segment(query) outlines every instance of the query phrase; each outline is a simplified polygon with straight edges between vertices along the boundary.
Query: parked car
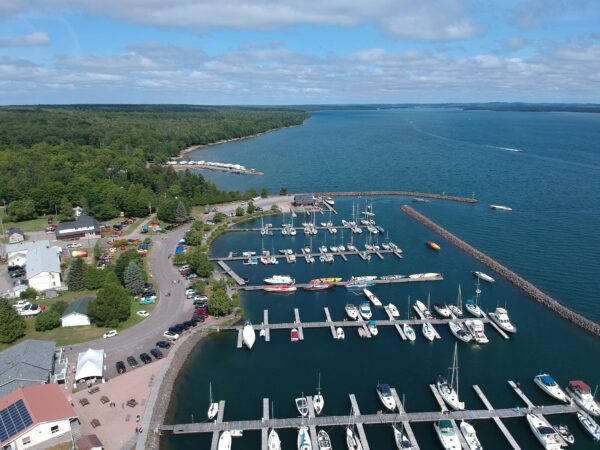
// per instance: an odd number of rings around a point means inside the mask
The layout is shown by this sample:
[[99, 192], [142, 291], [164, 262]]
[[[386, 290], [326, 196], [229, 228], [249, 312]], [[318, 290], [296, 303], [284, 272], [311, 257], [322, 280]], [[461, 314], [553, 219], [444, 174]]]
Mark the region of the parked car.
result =
[[44, 306], [42, 309], [41, 305], [35, 304], [30, 304], [25, 306], [17, 312], [19, 313], [18, 314], [22, 316], [32, 316], [37, 315], [42, 312], [45, 308]]
[[139, 355], [141, 360], [144, 364], [147, 364], [152, 362], [152, 358], [146, 353], [142, 353]]
[[139, 301], [140, 306], [141, 305], [145, 305], [154, 304], [155, 302], [155, 300], [150, 298], [144, 298]]
[[18, 300], [13, 306], [18, 309], [21, 309], [31, 304], [30, 303], [30, 302], [23, 300]]
[[137, 361], [133, 356], [129, 356], [128, 358], [127, 356], [127, 361], [131, 368], [135, 369], [139, 365]]
[[67, 244], [66, 247], [71, 249], [76, 248], [81, 248], [82, 246], [82, 244], [80, 243], [69, 243], [71, 244]]
[[176, 340], [179, 338], [179, 334], [169, 330], [164, 332], [163, 336], [167, 339], [175, 341]]
[[158, 348], [154, 348], [150, 350], [151, 355], [155, 357], [156, 360], [161, 359], [163, 358], [163, 354]]
[[140, 310], [139, 312], [138, 310], [136, 314], [140, 317], [141, 317], [145, 318], [150, 316], [150, 313], [144, 310]]
[[116, 369], [119, 374], [125, 373], [126, 371], [126, 367], [123, 361], [118, 361], [116, 364]]
[[103, 338], [105, 339], [113, 337], [117, 335], [119, 335], [118, 334], [117, 330], [110, 330], [103, 334]]
[[192, 327], [185, 322], [175, 325], [177, 326], [174, 327], [178, 327], [184, 330], [187, 330]]
[[187, 321], [183, 322], [183, 324], [189, 327], [194, 327], [198, 324], [197, 323], [190, 320], [191, 321]]
[[169, 328], [168, 331], [170, 331], [176, 334], [181, 335], [183, 332], [185, 330], [177, 325]]
[[161, 348], [166, 349], [170, 348], [171, 344], [169, 342], [165, 341], [158, 341], [156, 344], [157, 347]]
[[203, 323], [205, 320], [205, 318], [201, 316], [196, 316], [192, 318], [191, 321], [197, 323]]
[[17, 278], [22, 277], [26, 275], [26, 271], [23, 269], [19, 270], [16, 270], [8, 273], [11, 278]]

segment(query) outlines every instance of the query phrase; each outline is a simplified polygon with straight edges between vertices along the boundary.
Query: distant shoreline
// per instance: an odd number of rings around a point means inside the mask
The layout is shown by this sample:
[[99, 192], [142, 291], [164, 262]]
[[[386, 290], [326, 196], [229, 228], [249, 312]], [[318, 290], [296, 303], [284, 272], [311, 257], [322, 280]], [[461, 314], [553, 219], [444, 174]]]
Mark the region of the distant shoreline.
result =
[[225, 144], [237, 141], [241, 141], [258, 137], [273, 132], [296, 127], [302, 126], [304, 124], [304, 120], [301, 124], [297, 125], [292, 125], [270, 129], [263, 132], [258, 133], [251, 135], [235, 138], [220, 140], [212, 143], [204, 144], [193, 145], [181, 150], [177, 156], [171, 158], [171, 160], [180, 160], [186, 155], [193, 151], [201, 149]]

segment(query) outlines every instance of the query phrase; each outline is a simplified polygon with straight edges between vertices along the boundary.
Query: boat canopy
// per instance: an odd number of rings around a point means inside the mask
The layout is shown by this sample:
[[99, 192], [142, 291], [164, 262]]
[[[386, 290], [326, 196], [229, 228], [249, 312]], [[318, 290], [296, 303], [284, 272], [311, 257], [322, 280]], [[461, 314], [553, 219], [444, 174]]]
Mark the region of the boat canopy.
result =
[[466, 302], [466, 304], [474, 304], [474, 303], [473, 299], [467, 299]]
[[541, 434], [548, 435], [552, 435], [556, 434], [556, 432], [553, 428], [546, 426], [540, 426], [538, 429]]
[[453, 427], [451, 421], [449, 420], [443, 419], [445, 420], [440, 420], [439, 425], [441, 429], [448, 429], [448, 428], [453, 430]]
[[584, 391], [590, 392], [591, 390], [590, 386], [589, 386], [584, 382], [580, 380], [574, 380], [569, 382], [569, 387], [572, 389], [578, 389]]
[[379, 387], [380, 391], [384, 394], [391, 394], [390, 387], [388, 384], [380, 384]]
[[544, 375], [540, 377], [540, 378], [543, 383], [548, 386], [552, 386], [556, 384], [555, 380], [549, 375]]

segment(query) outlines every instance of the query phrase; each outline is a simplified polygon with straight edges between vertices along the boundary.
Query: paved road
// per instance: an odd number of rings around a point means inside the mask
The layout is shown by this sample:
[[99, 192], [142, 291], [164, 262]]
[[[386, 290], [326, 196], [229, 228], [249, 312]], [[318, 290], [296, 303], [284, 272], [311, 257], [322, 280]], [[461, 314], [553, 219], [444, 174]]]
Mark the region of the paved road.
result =
[[[105, 350], [106, 377], [110, 378], [116, 374], [115, 363], [120, 360], [124, 361], [127, 356], [132, 355], [141, 363], [138, 355], [143, 352], [147, 352], [154, 347], [156, 342], [163, 339], [162, 334], [169, 327], [192, 317], [193, 303], [185, 298], [185, 291], [188, 283], [179, 274], [170, 262], [168, 255], [173, 253], [178, 242], [190, 227], [186, 226], [166, 234], [154, 236], [151, 250], [149, 254], [149, 269], [159, 290], [159, 298], [156, 306], [149, 317], [137, 325], [123, 331], [113, 338], [96, 340], [74, 345], [67, 347], [67, 353], [70, 360], [75, 364], [77, 360], [77, 353], [92, 348]], [[180, 280], [179, 284], [172, 284], [173, 280]], [[165, 295], [170, 292], [170, 296]]]

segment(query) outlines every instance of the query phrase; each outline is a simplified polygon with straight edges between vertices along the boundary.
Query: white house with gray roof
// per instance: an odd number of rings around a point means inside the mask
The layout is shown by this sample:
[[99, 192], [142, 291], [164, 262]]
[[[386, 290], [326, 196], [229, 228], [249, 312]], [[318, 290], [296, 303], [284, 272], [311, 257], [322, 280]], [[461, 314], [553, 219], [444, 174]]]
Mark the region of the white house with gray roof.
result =
[[61, 251], [60, 247], [50, 246], [49, 240], [43, 240], [39, 241], [27, 241], [14, 244], [8, 244], [6, 248], [9, 266], [20, 266], [26, 268], [26, 276], [29, 286], [39, 291], [45, 291], [49, 289], [56, 289], [62, 287], [62, 280], [60, 264], [60, 255]]
[[35, 340], [28, 339], [5, 350], [0, 353], [0, 397], [3, 397], [16, 390], [26, 386], [49, 383], [51, 381], [55, 365], [55, 341]]

